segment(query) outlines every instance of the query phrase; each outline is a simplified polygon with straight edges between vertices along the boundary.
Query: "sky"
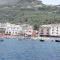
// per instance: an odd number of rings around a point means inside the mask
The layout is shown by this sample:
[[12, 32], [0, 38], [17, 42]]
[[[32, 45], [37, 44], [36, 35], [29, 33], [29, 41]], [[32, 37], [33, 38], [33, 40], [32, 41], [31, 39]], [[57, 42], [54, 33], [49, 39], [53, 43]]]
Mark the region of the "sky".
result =
[[[42, 0], [43, 3], [47, 5], [59, 5], [60, 4], [60, 0]], [[18, 1], [16, 0], [0, 0], [0, 4], [3, 4], [9, 2], [11, 3], [12, 2]]]
[[43, 3], [47, 5], [59, 5], [60, 4], [60, 0], [42, 0]]

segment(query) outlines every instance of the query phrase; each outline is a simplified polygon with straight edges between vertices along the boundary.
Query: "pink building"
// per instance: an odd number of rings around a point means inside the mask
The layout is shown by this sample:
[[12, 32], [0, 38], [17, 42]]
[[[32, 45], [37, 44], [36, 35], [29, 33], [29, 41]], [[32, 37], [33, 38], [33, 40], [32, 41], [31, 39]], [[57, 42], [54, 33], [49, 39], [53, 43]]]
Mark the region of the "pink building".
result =
[[25, 32], [25, 36], [32, 36], [33, 30], [32, 26], [31, 26], [27, 27], [27, 29], [23, 32]]
[[51, 27], [41, 27], [39, 30], [39, 34], [42, 36], [49, 36], [50, 28]]

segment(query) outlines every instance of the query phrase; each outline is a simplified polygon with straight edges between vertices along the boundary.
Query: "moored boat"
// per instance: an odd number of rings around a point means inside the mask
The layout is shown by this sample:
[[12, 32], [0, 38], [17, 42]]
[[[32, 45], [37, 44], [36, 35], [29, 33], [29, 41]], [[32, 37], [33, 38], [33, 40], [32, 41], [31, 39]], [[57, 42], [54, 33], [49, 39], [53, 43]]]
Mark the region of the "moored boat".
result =
[[43, 42], [45, 41], [41, 39], [40, 41]]
[[60, 42], [60, 40], [55, 40], [55, 42]]

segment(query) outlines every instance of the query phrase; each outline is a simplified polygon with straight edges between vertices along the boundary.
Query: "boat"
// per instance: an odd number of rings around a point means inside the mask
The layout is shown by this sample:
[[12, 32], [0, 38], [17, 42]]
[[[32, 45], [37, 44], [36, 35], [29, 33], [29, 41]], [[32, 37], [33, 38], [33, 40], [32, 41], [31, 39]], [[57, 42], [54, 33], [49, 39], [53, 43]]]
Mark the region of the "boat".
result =
[[45, 41], [41, 39], [40, 41], [43, 42]]
[[60, 40], [55, 40], [55, 42], [60, 42]]

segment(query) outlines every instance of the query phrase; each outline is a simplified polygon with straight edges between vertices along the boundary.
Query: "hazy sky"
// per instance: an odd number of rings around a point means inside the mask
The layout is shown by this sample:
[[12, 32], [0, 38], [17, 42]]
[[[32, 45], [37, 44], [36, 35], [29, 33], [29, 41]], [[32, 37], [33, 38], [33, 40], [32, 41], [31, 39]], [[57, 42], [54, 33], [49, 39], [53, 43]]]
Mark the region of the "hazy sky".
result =
[[52, 5], [50, 4], [55, 5], [56, 5], [60, 4], [60, 0], [42, 0], [44, 4]]

